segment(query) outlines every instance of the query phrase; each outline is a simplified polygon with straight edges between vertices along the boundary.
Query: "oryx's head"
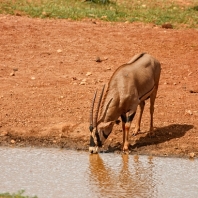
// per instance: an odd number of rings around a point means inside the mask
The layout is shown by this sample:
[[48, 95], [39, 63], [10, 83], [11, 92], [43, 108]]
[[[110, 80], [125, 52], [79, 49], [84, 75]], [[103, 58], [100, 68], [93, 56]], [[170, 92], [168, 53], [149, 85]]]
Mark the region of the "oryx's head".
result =
[[94, 97], [92, 103], [90, 115], [90, 125], [89, 129], [91, 133], [90, 136], [90, 145], [89, 149], [90, 153], [98, 153], [98, 149], [103, 145], [105, 141], [108, 137], [112, 130], [113, 126], [115, 122], [113, 121], [108, 122], [104, 122], [104, 119], [109, 106], [112, 100], [112, 99], [109, 101], [107, 105], [103, 115], [98, 122], [98, 115], [103, 94], [105, 86], [104, 86], [101, 93], [96, 111], [95, 115], [93, 118], [93, 114], [95, 99], [96, 99], [97, 91], [95, 92]]

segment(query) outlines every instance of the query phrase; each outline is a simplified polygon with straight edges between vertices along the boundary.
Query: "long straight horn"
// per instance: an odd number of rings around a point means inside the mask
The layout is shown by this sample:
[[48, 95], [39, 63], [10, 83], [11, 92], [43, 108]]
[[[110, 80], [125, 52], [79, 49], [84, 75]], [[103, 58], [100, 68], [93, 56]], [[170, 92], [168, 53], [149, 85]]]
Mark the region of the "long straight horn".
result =
[[93, 126], [93, 114], [95, 101], [97, 93], [97, 90], [96, 90], [93, 98], [90, 112], [90, 128], [89, 126], [90, 131], [92, 131], [94, 127]]
[[99, 110], [102, 99], [105, 87], [105, 85], [104, 85], [100, 96], [97, 108], [94, 119], [94, 127], [97, 127], [97, 122]]

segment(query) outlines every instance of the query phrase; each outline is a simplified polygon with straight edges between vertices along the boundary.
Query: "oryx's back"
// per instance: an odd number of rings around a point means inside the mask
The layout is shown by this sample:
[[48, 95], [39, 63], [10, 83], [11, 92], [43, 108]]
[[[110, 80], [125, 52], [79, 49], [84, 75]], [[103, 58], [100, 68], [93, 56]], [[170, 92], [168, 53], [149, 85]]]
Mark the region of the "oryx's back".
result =
[[140, 99], [147, 95], [148, 92], [153, 90], [152, 89], [156, 86], [158, 86], [161, 68], [159, 61], [150, 55], [145, 53], [135, 55], [128, 63], [121, 66], [114, 72], [109, 83], [109, 90], [117, 90], [117, 95], [118, 93], [120, 102], [127, 99], [130, 100], [130, 98], [134, 98], [134, 94], [135, 95]]

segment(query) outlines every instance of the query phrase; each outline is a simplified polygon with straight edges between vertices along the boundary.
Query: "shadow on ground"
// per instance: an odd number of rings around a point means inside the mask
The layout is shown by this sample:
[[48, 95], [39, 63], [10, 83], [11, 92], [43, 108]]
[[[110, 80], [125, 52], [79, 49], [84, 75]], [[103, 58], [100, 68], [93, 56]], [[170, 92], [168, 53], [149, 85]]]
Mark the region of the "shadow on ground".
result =
[[185, 135], [185, 133], [194, 127], [193, 125], [181, 124], [173, 124], [171, 125], [155, 129], [155, 137], [150, 137], [149, 133], [145, 136], [138, 139], [135, 144], [130, 146], [130, 149], [139, 148], [144, 146], [153, 145], [161, 143], [168, 141], [172, 140], [170, 139], [180, 138]]
[[[180, 138], [185, 135], [187, 131], [188, 131], [195, 127], [193, 125], [183, 124], [172, 124], [167, 126], [158, 128], [154, 130], [155, 134], [155, 136], [154, 137], [150, 137], [149, 133], [141, 133], [136, 137], [140, 136], [140, 138], [135, 141], [135, 143], [130, 145], [129, 150], [136, 150], [140, 148], [144, 149], [143, 148], [148, 146], [155, 145], [169, 141], [172, 139]], [[118, 145], [109, 145], [108, 150], [105, 152], [113, 152], [117, 150], [122, 150], [122, 145], [120, 144]]]

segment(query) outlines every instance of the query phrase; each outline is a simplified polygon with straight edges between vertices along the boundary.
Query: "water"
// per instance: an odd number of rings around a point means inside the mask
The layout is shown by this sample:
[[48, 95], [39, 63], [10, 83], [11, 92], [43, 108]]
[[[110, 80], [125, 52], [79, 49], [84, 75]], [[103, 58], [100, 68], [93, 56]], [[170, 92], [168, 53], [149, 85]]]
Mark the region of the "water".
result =
[[147, 156], [135, 156], [129, 155], [109, 154], [91, 155], [87, 152], [80, 152], [61, 149], [15, 148], [8, 148], [0, 147], [0, 193], [7, 192], [13, 193], [24, 188], [26, 195], [32, 196], [36, 195], [40, 198], [94, 198], [103, 197], [107, 198], [114, 197], [125, 198], [129, 197], [146, 198], [150, 197], [155, 198], [168, 198], [172, 197], [177, 198], [185, 197], [196, 198], [198, 195], [198, 160], [194, 160], [175, 158], [161, 158], [155, 157], [151, 158]]

